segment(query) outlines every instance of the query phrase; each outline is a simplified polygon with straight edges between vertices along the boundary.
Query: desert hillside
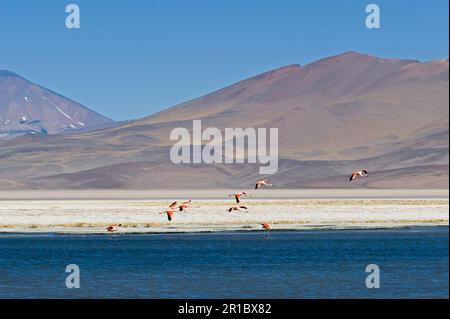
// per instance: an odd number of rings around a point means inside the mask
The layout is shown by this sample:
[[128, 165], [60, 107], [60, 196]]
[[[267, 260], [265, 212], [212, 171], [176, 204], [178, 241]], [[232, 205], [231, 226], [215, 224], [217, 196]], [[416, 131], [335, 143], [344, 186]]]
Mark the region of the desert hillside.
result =
[[[448, 61], [421, 62], [414, 60], [386, 59], [353, 52], [348, 52], [304, 65], [291, 65], [264, 73], [156, 114], [115, 127], [69, 135], [24, 136], [8, 141], [0, 141], [0, 189], [27, 188], [181, 188], [246, 187], [259, 177], [259, 164], [171, 164], [169, 151], [174, 142], [169, 139], [171, 129], [178, 127], [192, 128], [192, 120], [201, 119], [203, 127], [216, 127], [222, 130], [227, 127], [274, 127], [279, 129], [279, 170], [270, 179], [277, 187], [284, 188], [448, 188], [449, 142], [449, 84]], [[363, 168], [369, 170], [370, 176], [349, 184], [348, 173]]]

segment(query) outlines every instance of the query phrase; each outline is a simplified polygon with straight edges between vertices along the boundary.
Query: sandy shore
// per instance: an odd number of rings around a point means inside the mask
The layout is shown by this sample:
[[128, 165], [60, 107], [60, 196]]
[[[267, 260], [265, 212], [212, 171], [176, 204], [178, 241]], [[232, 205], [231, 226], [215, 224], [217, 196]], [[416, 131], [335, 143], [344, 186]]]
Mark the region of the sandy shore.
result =
[[[123, 199], [97, 199], [115, 192], [91, 193], [91, 199], [79, 199], [80, 194], [87, 197], [83, 192], [71, 192], [47, 193], [39, 199], [33, 194], [17, 193], [9, 199], [5, 197], [5, 192], [0, 193], [0, 232], [6, 233], [27, 232], [77, 233], [106, 233], [106, 226], [116, 223], [122, 223], [119, 233], [201, 232], [202, 231], [248, 231], [260, 229], [260, 223], [270, 222], [275, 230], [303, 229], [389, 228], [394, 227], [425, 226], [441, 226], [449, 224], [449, 210], [448, 191], [430, 192], [377, 190], [377, 192], [348, 190], [322, 190], [280, 191], [276, 192], [265, 190], [242, 200], [249, 210], [230, 213], [226, 209], [234, 204], [233, 199], [225, 197], [230, 191], [219, 192], [215, 191], [179, 192], [183, 197], [176, 197], [175, 194], [164, 192], [148, 192], [139, 194], [151, 199], [142, 200], [133, 198]], [[175, 212], [173, 220], [169, 222], [164, 214], [161, 214], [172, 200], [182, 200], [195, 197], [193, 207], [185, 212]], [[168, 200], [163, 198], [172, 195]]]
[[245, 191], [250, 194], [252, 199], [360, 199], [438, 199], [449, 198], [449, 189], [277, 189], [261, 189], [257, 191], [253, 189], [246, 189], [232, 190], [228, 189], [166, 190], [53, 190], [20, 190], [16, 191], [0, 190], [0, 200], [43, 200], [48, 199], [71, 200], [112, 199], [116, 200], [120, 199], [127, 200], [144, 200], [148, 199], [159, 200], [171, 200], [175, 198], [210, 199], [222, 199], [228, 194], [238, 191]]

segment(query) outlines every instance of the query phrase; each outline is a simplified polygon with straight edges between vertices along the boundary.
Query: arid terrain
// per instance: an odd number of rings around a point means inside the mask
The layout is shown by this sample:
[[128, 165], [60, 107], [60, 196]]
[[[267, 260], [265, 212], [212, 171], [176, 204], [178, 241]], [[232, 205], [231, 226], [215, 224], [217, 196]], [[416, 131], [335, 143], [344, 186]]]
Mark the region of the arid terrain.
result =
[[[248, 209], [229, 213], [227, 209], [235, 204], [234, 199], [227, 196], [231, 190], [203, 191], [174, 192], [168, 191], [133, 192], [102, 191], [90, 193], [71, 191], [25, 192], [0, 192], [0, 232], [107, 233], [106, 227], [112, 224], [121, 224], [118, 233], [202, 232], [223, 231], [254, 231], [261, 230], [261, 223], [270, 223], [274, 230], [317, 229], [354, 229], [404, 227], [417, 226], [447, 226], [449, 221], [448, 208], [448, 191], [432, 190], [396, 190], [289, 190], [273, 192], [253, 192], [241, 201]], [[169, 222], [164, 212], [175, 199], [180, 203], [189, 198], [193, 198], [192, 207], [183, 212], [175, 210], [173, 220]]]
[[[222, 130], [227, 127], [279, 128], [279, 170], [270, 178], [277, 188], [372, 188], [447, 189], [449, 180], [448, 170], [449, 116], [448, 110], [449, 96], [448, 60], [424, 62], [383, 58], [352, 52], [347, 52], [305, 65], [291, 65], [267, 72], [145, 118], [98, 130], [67, 135], [27, 135], [11, 140], [0, 140], [0, 189], [196, 189], [248, 187], [259, 177], [259, 164], [173, 164], [169, 157], [169, 151], [174, 142], [169, 139], [171, 130], [177, 127], [192, 128], [192, 119], [202, 120], [203, 127], [216, 127]], [[349, 172], [367, 168], [370, 177], [348, 183]]]

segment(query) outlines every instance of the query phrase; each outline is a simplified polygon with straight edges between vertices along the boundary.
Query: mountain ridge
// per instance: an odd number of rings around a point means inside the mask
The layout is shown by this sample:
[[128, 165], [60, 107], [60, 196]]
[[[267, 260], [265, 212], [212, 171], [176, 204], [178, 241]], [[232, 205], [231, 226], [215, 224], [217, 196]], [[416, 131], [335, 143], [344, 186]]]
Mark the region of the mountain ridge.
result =
[[[434, 61], [422, 62], [415, 60], [388, 59], [352, 52], [347, 52], [300, 66], [294, 64], [268, 71], [146, 117], [128, 122], [121, 125], [89, 132], [22, 140], [0, 145], [0, 164], [1, 180], [9, 188], [194, 188], [221, 187], [245, 187], [260, 177], [258, 170], [259, 164], [184, 164], [178, 165], [171, 163], [169, 156], [170, 147], [175, 143], [169, 139], [171, 131], [178, 126], [192, 130], [192, 120], [201, 118], [203, 128], [216, 127], [222, 131], [227, 127], [278, 127], [280, 166], [276, 175], [269, 176], [276, 187], [351, 188], [448, 188], [448, 61]], [[348, 184], [348, 172], [362, 168], [368, 169], [371, 178]]]
[[113, 122], [112, 120], [71, 99], [28, 80], [12, 71], [6, 70], [0, 70], [0, 137], [7, 138], [12, 138], [26, 134], [57, 134], [65, 131], [88, 127], [92, 125], [99, 125]]

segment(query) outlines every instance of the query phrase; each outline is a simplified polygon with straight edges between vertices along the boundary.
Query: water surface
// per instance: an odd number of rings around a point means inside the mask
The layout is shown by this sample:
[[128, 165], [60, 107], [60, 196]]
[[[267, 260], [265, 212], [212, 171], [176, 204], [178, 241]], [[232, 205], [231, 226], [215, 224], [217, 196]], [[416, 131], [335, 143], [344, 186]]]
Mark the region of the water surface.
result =
[[[38, 235], [0, 234], [0, 298], [350, 298], [448, 298], [448, 227], [435, 227], [389, 230], [356, 230], [322, 231], [256, 232], [192, 234], [103, 235]], [[377, 264], [381, 271], [381, 288], [368, 290], [365, 285], [365, 267], [369, 264]], [[81, 289], [67, 289], [65, 285], [66, 276], [65, 267], [69, 264], [77, 264], [81, 272]]]

